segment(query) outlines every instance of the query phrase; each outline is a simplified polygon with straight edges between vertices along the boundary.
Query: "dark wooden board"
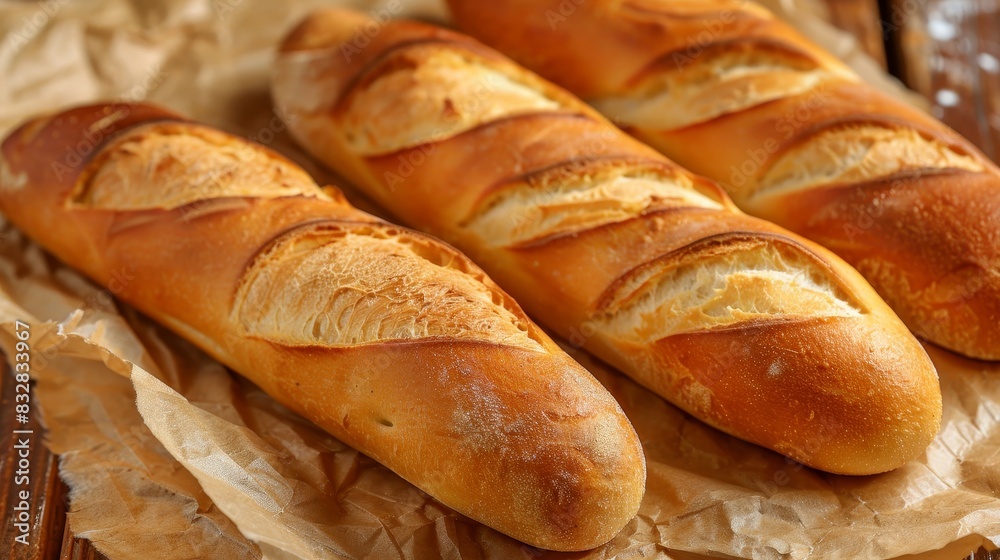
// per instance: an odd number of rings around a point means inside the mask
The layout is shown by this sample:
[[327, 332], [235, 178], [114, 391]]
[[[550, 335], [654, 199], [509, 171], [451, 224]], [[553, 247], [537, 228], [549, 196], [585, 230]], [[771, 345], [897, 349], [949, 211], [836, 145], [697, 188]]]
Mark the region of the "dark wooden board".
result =
[[[39, 412], [33, 404], [28, 415], [30, 422], [22, 425], [16, 421], [14, 395], [15, 379], [10, 369], [4, 364], [2, 382], [0, 382], [0, 466], [0, 519], [3, 523], [3, 530], [0, 534], [0, 558], [8, 558], [12, 560], [103, 559], [103, 555], [96, 553], [87, 541], [73, 538], [68, 528], [66, 518], [66, 487], [58, 477], [58, 459], [48, 451], [43, 442], [43, 429], [39, 421]], [[22, 490], [29, 492], [28, 509], [31, 529], [27, 535], [27, 546], [16, 541], [19, 532], [13, 525]], [[21, 440], [27, 440], [29, 449], [27, 483], [18, 485], [19, 451], [13, 447]], [[15, 430], [33, 432], [29, 434], [15, 433]]]
[[839, 28], [849, 32], [858, 40], [862, 48], [878, 63], [884, 68], [886, 67], [886, 55], [882, 21], [881, 22], [879, 7], [877, 0], [823, 0], [828, 8], [831, 23]]
[[1000, 3], [993, 0], [890, 0], [884, 3], [883, 19], [891, 24], [889, 47], [900, 77], [908, 86], [931, 100], [934, 114], [978, 146], [994, 161], [1000, 161]]

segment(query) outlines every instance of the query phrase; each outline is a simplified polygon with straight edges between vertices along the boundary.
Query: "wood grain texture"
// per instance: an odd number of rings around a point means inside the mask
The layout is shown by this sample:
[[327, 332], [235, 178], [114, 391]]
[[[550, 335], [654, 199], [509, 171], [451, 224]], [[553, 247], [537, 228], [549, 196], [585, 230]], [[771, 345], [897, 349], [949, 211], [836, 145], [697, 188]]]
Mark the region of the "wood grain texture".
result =
[[[59, 559], [65, 536], [68, 532], [65, 513], [66, 505], [66, 488], [58, 476], [57, 459], [44, 445], [40, 414], [36, 406], [32, 405], [29, 423], [22, 425], [16, 421], [14, 405], [14, 378], [10, 369], [5, 363], [3, 377], [0, 386], [0, 447], [2, 454], [0, 465], [0, 518], [3, 522], [2, 538], [0, 538], [0, 557], [13, 559]], [[21, 500], [18, 494], [23, 490], [31, 493], [28, 502], [31, 519], [31, 526], [26, 545], [16, 542], [17, 532], [13, 526], [15, 510]], [[14, 444], [27, 437], [30, 450], [28, 484], [17, 484], [18, 457]], [[16, 434], [13, 430], [31, 430], [32, 434]]]
[[69, 529], [68, 522], [64, 520], [65, 529], [62, 542], [58, 543], [53, 542], [50, 546], [59, 552], [58, 556], [59, 560], [108, 560], [105, 556], [99, 552], [91, 545], [90, 541], [74, 537]]
[[823, 0], [828, 9], [830, 22], [837, 27], [854, 35], [866, 53], [872, 57], [884, 69], [887, 65], [884, 38], [878, 3], [876, 0]]
[[1000, 550], [988, 551], [984, 548], [980, 547], [977, 551], [973, 552], [968, 556], [968, 560], [1000, 560]]
[[996, 31], [1000, 21], [1000, 6], [994, 0], [929, 0], [917, 2], [910, 0], [890, 0], [888, 13], [882, 15], [891, 33], [890, 46], [899, 65], [899, 77], [911, 88], [926, 96], [933, 104], [932, 113], [977, 145], [994, 161], [1000, 161], [1000, 39]]

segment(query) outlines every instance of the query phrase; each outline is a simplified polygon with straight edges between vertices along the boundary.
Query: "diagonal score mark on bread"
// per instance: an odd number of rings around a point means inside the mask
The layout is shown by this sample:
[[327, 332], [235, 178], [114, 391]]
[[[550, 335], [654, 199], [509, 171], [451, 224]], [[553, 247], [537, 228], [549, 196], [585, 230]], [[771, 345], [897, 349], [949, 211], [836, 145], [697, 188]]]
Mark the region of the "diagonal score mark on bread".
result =
[[705, 20], [720, 17], [720, 11], [729, 13], [729, 17], [734, 19], [747, 18], [773, 18], [773, 14], [746, 0], [719, 0], [711, 11], [697, 11], [705, 8], [705, 0], [670, 0], [669, 4], [661, 0], [618, 0], [618, 8], [624, 13], [639, 17], [644, 17], [650, 15], [667, 15], [671, 17], [695, 20]]
[[[392, 470], [453, 510], [534, 546], [571, 551], [590, 549], [610, 541], [638, 511], [646, 479], [641, 443], [615, 400], [587, 371], [562, 351], [467, 256], [428, 236], [386, 223], [353, 207], [333, 188], [326, 195], [303, 171], [278, 154], [240, 138], [184, 122], [182, 117], [150, 105], [101, 104], [70, 109], [36, 124], [26, 123], [3, 141], [0, 208], [21, 229], [120, 299], [169, 327], [257, 385], [276, 400]], [[53, 154], [73, 155], [54, 166]]]
[[569, 234], [636, 217], [651, 211], [672, 208], [698, 208], [722, 210], [725, 206], [714, 198], [695, 190], [691, 178], [654, 161], [629, 162], [616, 160], [574, 161], [530, 174], [521, 180], [502, 186], [479, 205], [473, 216], [461, 225], [474, 232], [487, 243], [498, 246], [512, 247], [539, 242], [551, 237]]
[[775, 236], [734, 232], [707, 239], [664, 256], [629, 272], [608, 288], [599, 303], [598, 321], [612, 337], [649, 343], [674, 335], [747, 323], [759, 323], [774, 320], [819, 320], [830, 317], [855, 317], [866, 311], [858, 300], [846, 293], [819, 258], [792, 241]]
[[345, 347], [388, 341], [435, 338], [485, 341], [541, 352], [544, 348], [528, 334], [528, 320], [520, 310], [506, 307], [506, 296], [469, 267], [459, 254], [394, 227], [374, 224], [349, 227], [338, 224], [319, 224], [286, 232], [257, 256], [244, 274], [234, 299], [233, 318], [247, 334], [289, 346], [310, 345]]
[[829, 185], [855, 185], [887, 178], [901, 173], [958, 170], [979, 173], [987, 171], [980, 160], [953, 147], [940, 138], [930, 134], [924, 134], [913, 128], [880, 123], [859, 121], [852, 123], [826, 123], [794, 140], [790, 149], [778, 153], [762, 171], [749, 198], [777, 194]]
[[[369, 66], [337, 104], [334, 114], [348, 145], [356, 154], [369, 157], [442, 141], [522, 115], [541, 113], [591, 114], [577, 104], [561, 102], [547, 96], [541, 86], [512, 71], [507, 65], [487, 60], [461, 44], [443, 41], [406, 44], [396, 47]], [[500, 185], [483, 198], [460, 226], [486, 244], [506, 248], [537, 244], [611, 224], [639, 218], [649, 212], [671, 210], [706, 210], [730, 214], [732, 209], [713, 196], [699, 191], [691, 177], [659, 162], [639, 164], [617, 161], [600, 166], [580, 158], [527, 174], [522, 180]], [[660, 260], [648, 268], [660, 270], [658, 287], [647, 297], [617, 303], [621, 313], [607, 324], [609, 334], [623, 335], [631, 328], [633, 337], [645, 343], [654, 332], [663, 338], [677, 333], [727, 327], [738, 323], [793, 320], [814, 304], [813, 316], [852, 316], [863, 312], [855, 302], [849, 302], [822, 277], [830, 272], [817, 270], [815, 261], [801, 254], [802, 248], [789, 244], [778, 251], [762, 242], [742, 251], [734, 243], [731, 255], [704, 269], [731, 276], [731, 280], [711, 281], [700, 272], [674, 271], [674, 278]], [[699, 319], [696, 312], [680, 318], [675, 312], [687, 304], [718, 307]], [[757, 286], [769, 301], [739, 297], [740, 286]], [[620, 277], [614, 286], [629, 285], [644, 275], [642, 265]], [[608, 309], [594, 306], [595, 317], [605, 317]], [[701, 296], [685, 293], [685, 283]]]
[[[327, 198], [305, 171], [273, 153], [265, 151], [255, 145], [235, 143], [232, 136], [206, 127], [185, 123], [156, 123], [128, 131], [112, 141], [95, 159], [81, 175], [71, 200], [74, 205], [111, 210], [171, 209], [197, 202], [226, 197], [251, 197], [266, 198], [286, 196], [303, 196]], [[156, 184], [157, 189], [137, 188], [142, 184]]]
[[559, 0], [506, 0], [488, 5], [480, 0], [448, 0], [457, 25], [588, 101], [635, 136], [693, 172], [719, 181], [744, 211], [782, 226], [829, 248], [858, 269], [915, 333], [951, 350], [979, 359], [1000, 359], [1000, 231], [999, 169], [972, 145], [942, 123], [869, 85], [837, 58], [751, 0], [594, 0], [575, 4], [564, 14]]
[[[283, 42], [273, 85], [276, 104], [288, 117], [289, 129], [300, 143], [409, 224], [441, 236], [472, 256], [535, 317], [699, 418], [730, 433], [785, 453], [807, 464], [840, 473], [875, 473], [896, 467], [924, 449], [939, 424], [940, 400], [933, 368], [918, 344], [857, 273], [825, 250], [774, 225], [741, 213], [718, 185], [687, 172], [625, 134], [578, 99], [464, 36], [415, 22], [395, 21], [384, 24], [366, 47], [352, 50], [354, 31], [371, 22], [364, 14], [328, 9], [306, 19]], [[529, 19], [548, 28], [541, 9], [524, 0]], [[477, 91], [475, 84], [497, 73], [502, 87]], [[519, 44], [530, 46], [535, 30], [518, 35]], [[476, 2], [486, 21], [493, 11]], [[697, 146], [708, 155], [724, 147]], [[588, 55], [607, 58], [602, 46]], [[898, 429], [884, 430], [888, 417]]]
[[[487, 59], [464, 44], [442, 41], [420, 41], [395, 47], [368, 66], [340, 100], [333, 114], [349, 148], [359, 156], [371, 157], [444, 141], [475, 129], [486, 129], [500, 122], [519, 117], [559, 114], [592, 120], [593, 114], [580, 104], [550, 97], [540, 81], [502, 61]], [[723, 209], [721, 202], [697, 190], [689, 178], [674, 170], [664, 171], [662, 163], [638, 165], [632, 174], [629, 165], [611, 162], [619, 171], [586, 176], [587, 180], [559, 181], [573, 176], [573, 171], [590, 165], [586, 156], [531, 174], [521, 183], [513, 182], [498, 187], [462, 225], [480, 234], [488, 243], [510, 246], [632, 218], [655, 206]], [[528, 212], [521, 220], [510, 220], [509, 215]]]
[[841, 78], [842, 74], [824, 68], [806, 53], [764, 40], [730, 40], [712, 43], [695, 57], [686, 56], [685, 49], [667, 53], [651, 63], [634, 77], [628, 95], [612, 95], [590, 99], [590, 103], [602, 113], [615, 116], [623, 126], [640, 126], [671, 130], [693, 125], [793, 94], [807, 93], [832, 78]]
[[[854, 73], [791, 42], [772, 37], [760, 28], [775, 19], [772, 14], [748, 2], [686, 3], [634, 0], [621, 3], [619, 17], [644, 25], [664, 25], [663, 20], [701, 19], [707, 21], [745, 18], [743, 34], [719, 30], [709, 39], [699, 37], [696, 50], [689, 46], [661, 54], [624, 84], [620, 93], [592, 98], [590, 102], [605, 115], [612, 115], [627, 127], [673, 131], [743, 111], [775, 100], [798, 97], [804, 99], [831, 83], [860, 81]], [[858, 123], [850, 125], [834, 121], [816, 126], [790, 141], [798, 145], [780, 155], [755, 180], [758, 186], [751, 195], [741, 190], [740, 195], [747, 200], [764, 193], [775, 194], [833, 184], [851, 184], [887, 178], [899, 172], [957, 170], [984, 172], [984, 166], [976, 157], [958, 152], [946, 142], [904, 124]]]
[[[772, 21], [773, 16], [754, 4], [744, 1], [718, 2], [713, 6], [700, 2], [672, 2], [632, 0], [623, 2], [615, 8], [619, 17], [640, 28], [650, 28], [667, 33], [665, 20], [681, 20], [701, 31], [696, 46], [690, 45], [660, 54], [630, 78], [623, 92], [587, 98], [603, 114], [615, 116], [623, 126], [655, 127], [661, 130], [673, 130], [693, 125], [793, 94], [804, 94], [833, 79], [857, 80], [853, 74], [838, 65], [825, 64], [810, 52], [771, 38], [759, 32], [758, 21]], [[726, 22], [747, 30], [746, 35], [724, 33], [719, 22]]]
[[[460, 254], [394, 227], [371, 224], [312, 226], [287, 232], [259, 255], [245, 273], [234, 300], [233, 318], [246, 334], [290, 346], [321, 345], [341, 348], [368, 343], [440, 337], [490, 342], [541, 352], [544, 348], [528, 333], [528, 318], [478, 270], [474, 270]], [[132, 128], [111, 141], [82, 172], [70, 200], [72, 206], [108, 210], [168, 210], [203, 203], [212, 211], [238, 207], [218, 200], [299, 196], [329, 199], [305, 171], [278, 155], [253, 144], [234, 142], [231, 135], [196, 124], [167, 122]], [[126, 226], [146, 224], [151, 218], [140, 216], [125, 222]], [[135, 187], [155, 183], [156, 189]], [[371, 254], [385, 258], [372, 261]]]
[[558, 110], [560, 105], [529, 84], [523, 83], [471, 53], [460, 50], [444, 49], [436, 42], [422, 42], [393, 50], [371, 67], [364, 77], [338, 105], [339, 122], [348, 145], [356, 153], [368, 156], [388, 153], [447, 138], [497, 119], [526, 113]]

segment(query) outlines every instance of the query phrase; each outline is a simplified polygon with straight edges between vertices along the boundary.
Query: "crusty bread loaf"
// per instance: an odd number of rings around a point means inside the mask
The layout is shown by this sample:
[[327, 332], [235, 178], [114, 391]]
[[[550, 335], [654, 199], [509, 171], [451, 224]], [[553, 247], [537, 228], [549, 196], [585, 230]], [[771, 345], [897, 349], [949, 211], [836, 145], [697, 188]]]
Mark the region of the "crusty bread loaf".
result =
[[645, 466], [639, 439], [615, 401], [600, 384], [527, 319], [519, 307], [462, 254], [436, 240], [378, 220], [348, 205], [335, 190], [322, 191], [302, 169], [267, 149], [150, 106], [100, 105], [75, 109], [25, 124], [2, 143], [0, 211], [54, 254], [257, 383], [272, 396], [456, 510], [529, 544], [557, 550], [583, 550], [607, 542], [635, 515], [644, 490]]
[[414, 22], [390, 22], [362, 49], [353, 49], [355, 29], [366, 29], [366, 16], [344, 11], [322, 11], [305, 20], [283, 43], [273, 84], [275, 100], [301, 143], [409, 224], [445, 237], [479, 262], [540, 321], [625, 371], [641, 383], [710, 424], [826, 471], [857, 474], [881, 472], [898, 466], [922, 452], [938, 429], [941, 402], [936, 374], [921, 346], [857, 273], [827, 251], [776, 226], [741, 213], [715, 184], [691, 175], [623, 133], [577, 99], [467, 37]]
[[721, 182], [744, 211], [780, 224], [827, 247], [858, 268], [915, 333], [954, 351], [980, 359], [1000, 360], [1000, 170], [968, 142], [942, 124], [863, 83], [850, 70], [750, 0], [596, 0], [569, 4], [558, 0], [448, 0], [457, 19], [465, 29], [584, 98], [617, 123], [685, 167]]

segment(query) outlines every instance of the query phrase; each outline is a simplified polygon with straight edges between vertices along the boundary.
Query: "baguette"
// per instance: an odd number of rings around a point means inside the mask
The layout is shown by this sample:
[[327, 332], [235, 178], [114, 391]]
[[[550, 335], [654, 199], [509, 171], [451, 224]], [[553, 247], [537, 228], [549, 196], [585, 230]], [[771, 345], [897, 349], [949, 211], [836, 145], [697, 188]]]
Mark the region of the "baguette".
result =
[[411, 21], [387, 23], [364, 49], [354, 50], [354, 30], [371, 28], [365, 15], [333, 10], [316, 13], [297, 27], [282, 44], [273, 84], [274, 98], [292, 133], [304, 146], [407, 223], [446, 238], [483, 266], [541, 322], [626, 372], [642, 384], [715, 427], [821, 469], [837, 473], [866, 474], [889, 470], [920, 454], [934, 436], [940, 422], [941, 398], [935, 371], [921, 346], [857, 273], [827, 251], [776, 226], [741, 213], [715, 184], [691, 175], [623, 133], [577, 99], [467, 37]]
[[438, 241], [382, 221], [349, 206], [337, 191], [320, 189], [302, 169], [270, 150], [153, 107], [115, 104], [84, 107], [26, 123], [3, 142], [0, 172], [0, 208], [15, 224], [60, 258], [245, 376], [281, 402], [384, 465], [453, 509], [531, 545], [556, 550], [583, 550], [608, 542], [636, 514], [645, 485], [645, 466], [639, 439], [613, 397], [584, 369], [565, 354], [484, 273], [461, 254]]
[[863, 83], [851, 70], [750, 0], [598, 0], [573, 4], [572, 14], [557, 0], [502, 0], [495, 2], [448, 0], [457, 19], [466, 30], [584, 98], [630, 132], [685, 167], [723, 183], [741, 210], [784, 226], [834, 251], [860, 271], [913, 331], [932, 342], [969, 357], [1000, 361], [1000, 170], [974, 146], [941, 123]]

